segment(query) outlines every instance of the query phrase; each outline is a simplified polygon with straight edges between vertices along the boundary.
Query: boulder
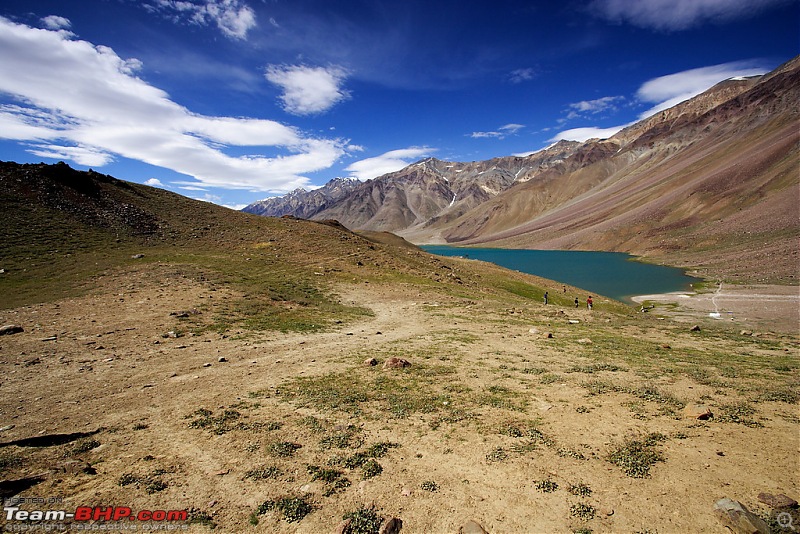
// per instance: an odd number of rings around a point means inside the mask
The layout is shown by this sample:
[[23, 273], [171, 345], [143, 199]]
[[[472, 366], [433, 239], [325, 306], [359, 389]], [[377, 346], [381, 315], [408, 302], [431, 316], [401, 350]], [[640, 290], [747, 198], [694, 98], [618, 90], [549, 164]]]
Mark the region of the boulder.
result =
[[403, 523], [401, 519], [394, 517], [386, 518], [382, 523], [379, 528], [378, 534], [396, 534], [400, 532], [402, 528]]
[[743, 505], [737, 501], [727, 498], [723, 498], [715, 503], [714, 510], [716, 515], [720, 522], [734, 534], [770, 534], [770, 527], [761, 519], [751, 512]]
[[691, 333], [692, 332], [697, 332], [701, 331], [701, 329], [699, 325], [695, 325], [690, 328]]
[[386, 369], [402, 368], [409, 367], [411, 364], [407, 360], [395, 357], [392, 357], [387, 359], [384, 363], [383, 368]]
[[369, 358], [365, 360], [364, 360], [363, 364], [366, 366], [375, 366], [378, 364], [378, 360], [374, 358]]
[[784, 494], [773, 495], [773, 494], [761, 492], [758, 496], [758, 500], [774, 509], [783, 509], [798, 508], [798, 502]]
[[683, 417], [689, 419], [702, 420], [706, 420], [714, 416], [711, 411], [707, 406], [698, 404], [687, 404], [683, 410]]
[[7, 325], [0, 327], [0, 335], [10, 335], [23, 332], [24, 330], [22, 326], [16, 325], [10, 324], [12, 325]]

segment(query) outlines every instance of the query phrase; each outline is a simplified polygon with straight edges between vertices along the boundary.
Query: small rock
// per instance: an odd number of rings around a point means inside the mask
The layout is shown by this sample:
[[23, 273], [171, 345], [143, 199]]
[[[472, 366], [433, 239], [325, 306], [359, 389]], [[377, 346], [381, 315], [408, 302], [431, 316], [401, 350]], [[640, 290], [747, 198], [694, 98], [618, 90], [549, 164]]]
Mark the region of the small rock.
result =
[[2, 427], [0, 427], [0, 432], [2, 432], [13, 429], [16, 426], [12, 424], [10, 425], [6, 425]]
[[375, 366], [378, 364], [378, 360], [374, 358], [369, 358], [363, 361], [365, 366]]
[[764, 492], [758, 494], [758, 500], [774, 509], [794, 508], [798, 508], [798, 502], [784, 494], [773, 495], [769, 493], [762, 493]]
[[609, 517], [614, 515], [615, 511], [613, 508], [607, 507], [604, 507], [600, 508], [600, 514]]
[[715, 503], [714, 508], [714, 512], [721, 523], [735, 534], [770, 534], [770, 528], [764, 521], [748, 510], [745, 506], [738, 502], [728, 498], [723, 498]]
[[403, 368], [407, 367], [411, 365], [407, 360], [395, 357], [391, 357], [385, 361], [383, 367], [384, 369]]
[[473, 520], [470, 520], [461, 527], [460, 526], [459, 533], [462, 534], [489, 534], [480, 524]]
[[301, 486], [299, 490], [303, 493], [309, 493], [311, 490], [311, 486], [310, 484], [306, 484], [302, 486]]
[[553, 334], [550, 332], [544, 332], [542, 335], [542, 337], [547, 339], [551, 339], [553, 338]]
[[534, 327], [529, 329], [529, 333], [534, 334], [539, 334], [540, 332], [538, 328]]
[[592, 340], [588, 338], [583, 338], [578, 340], [577, 339], [577, 343], [584, 344], [592, 344]]
[[701, 331], [701, 329], [699, 325], [695, 325], [690, 328], [691, 333], [692, 332], [697, 332]]
[[221, 356], [218, 358], [218, 362], [221, 363], [228, 362], [227, 358]]
[[203, 367], [210, 367], [213, 365], [210, 363], [205, 363], [204, 362]]
[[740, 335], [745, 336], [752, 336], [754, 332], [746, 330], [741, 330], [740, 333]]
[[351, 518], [343, 521], [337, 526], [333, 533], [334, 534], [344, 534], [345, 532], [349, 532], [350, 528], [351, 525], [353, 520]]
[[7, 325], [0, 327], [0, 335], [10, 335], [23, 332], [24, 330], [22, 326], [16, 325], [10, 324], [12, 325]]
[[140, 259], [145, 257], [145, 255], [143, 254], [136, 254], [131, 256], [132, 259]]
[[706, 420], [714, 416], [708, 407], [704, 405], [693, 404], [689, 404], [684, 407], [683, 412], [683, 417], [689, 419]]
[[661, 348], [669, 350], [670, 348], [671, 350], [671, 346], [668, 344], [663, 344], [662, 343]]
[[228, 469], [224, 470], [221, 470], [214, 473], [215, 476], [224, 476], [226, 475], [231, 471]]
[[569, 322], [569, 324], [579, 324], [581, 320], [571, 319], [567, 322]]
[[396, 534], [400, 532], [402, 528], [403, 523], [400, 518], [393, 517], [384, 519], [379, 529], [378, 534]]
[[401, 493], [402, 496], [408, 497], [412, 495], [412, 490], [407, 487], [403, 487]]

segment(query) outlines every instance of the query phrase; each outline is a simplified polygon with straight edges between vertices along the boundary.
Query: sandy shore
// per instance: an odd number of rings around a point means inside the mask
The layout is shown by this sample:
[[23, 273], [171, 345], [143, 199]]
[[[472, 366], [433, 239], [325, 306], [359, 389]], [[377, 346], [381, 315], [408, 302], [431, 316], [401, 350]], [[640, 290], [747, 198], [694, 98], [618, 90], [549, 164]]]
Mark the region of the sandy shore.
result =
[[688, 321], [711, 320], [728, 321], [747, 329], [776, 331], [796, 334], [800, 329], [800, 289], [796, 286], [762, 285], [742, 285], [720, 284], [715, 292], [705, 293], [678, 292], [663, 294], [635, 296], [631, 299], [637, 303], [647, 306], [655, 306], [650, 312], [668, 315], [678, 320]]

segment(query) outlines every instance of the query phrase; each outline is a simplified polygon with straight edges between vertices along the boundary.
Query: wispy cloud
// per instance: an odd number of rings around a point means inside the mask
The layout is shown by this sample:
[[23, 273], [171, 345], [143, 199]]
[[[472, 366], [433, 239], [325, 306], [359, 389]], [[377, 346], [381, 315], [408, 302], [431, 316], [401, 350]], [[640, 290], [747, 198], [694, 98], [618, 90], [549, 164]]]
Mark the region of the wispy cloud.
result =
[[723, 22], [750, 17], [759, 12], [774, 6], [787, 3], [787, 0], [594, 0], [590, 5], [590, 10], [601, 17], [616, 23], [625, 23], [644, 28], [650, 28], [665, 31], [679, 31], [699, 26], [707, 22]]
[[532, 68], [520, 68], [522, 69], [517, 69], [511, 72], [509, 76], [509, 80], [513, 83], [520, 83], [534, 79], [536, 75], [536, 71]]
[[481, 131], [472, 132], [468, 137], [477, 138], [490, 138], [503, 139], [508, 136], [515, 134], [526, 126], [519, 124], [511, 123], [500, 127], [495, 131], [479, 132]]
[[265, 77], [272, 83], [279, 86], [283, 91], [281, 98], [284, 110], [294, 115], [311, 115], [325, 112], [338, 103], [349, 98], [350, 93], [342, 88], [348, 73], [342, 68], [337, 66], [323, 67], [311, 67], [303, 65], [269, 65], [266, 70]]
[[348, 166], [346, 170], [350, 172], [352, 177], [356, 178], [363, 181], [370, 179], [392, 172], [400, 170], [414, 161], [431, 154], [438, 149], [427, 147], [409, 147], [411, 148], [401, 149], [390, 151], [378, 156], [357, 161]]
[[[731, 78], [764, 74], [770, 69], [758, 60], [747, 60], [692, 69], [651, 79], [640, 86], [636, 94], [637, 102], [650, 106], [647, 110], [641, 113], [638, 118], [640, 120], [694, 97], [720, 82]], [[607, 138], [634, 122], [618, 126], [601, 128], [592, 126], [566, 130], [558, 133], [550, 141], [564, 140], [584, 141], [591, 138]], [[618, 100], [604, 102], [605, 98], [570, 104], [572, 109], [593, 113], [613, 106]], [[605, 97], [616, 99], [625, 99], [622, 97]]]
[[617, 108], [617, 104], [625, 100], [625, 97], [621, 96], [609, 96], [591, 100], [587, 100], [569, 104], [569, 108], [571, 112], [579, 116], [585, 114], [596, 114], [608, 111], [615, 111]]
[[150, 11], [161, 14], [178, 23], [185, 23], [203, 26], [214, 24], [229, 38], [240, 39], [246, 39], [248, 31], [257, 25], [254, 10], [240, 0], [149, 0], [142, 5]]
[[606, 128], [588, 127], [574, 128], [560, 132], [549, 141], [568, 140], [583, 142], [594, 138], [605, 139], [612, 136], [628, 125], [628, 124]]
[[[31, 28], [0, 17], [0, 92], [9, 96], [14, 103], [0, 106], [0, 138], [26, 142], [31, 152], [47, 157], [72, 160], [82, 165], [101, 166], [120, 156], [167, 168], [194, 178], [184, 184], [264, 191], [288, 191], [308, 183], [304, 174], [330, 167], [347, 151], [342, 140], [306, 137], [297, 129], [271, 120], [207, 116], [194, 113], [171, 100], [167, 94], [135, 76], [142, 62], [122, 59], [110, 48], [75, 39], [68, 33]], [[255, 154], [235, 157], [224, 152], [232, 146], [254, 147]], [[264, 147], [269, 147], [270, 156], [262, 154]]]

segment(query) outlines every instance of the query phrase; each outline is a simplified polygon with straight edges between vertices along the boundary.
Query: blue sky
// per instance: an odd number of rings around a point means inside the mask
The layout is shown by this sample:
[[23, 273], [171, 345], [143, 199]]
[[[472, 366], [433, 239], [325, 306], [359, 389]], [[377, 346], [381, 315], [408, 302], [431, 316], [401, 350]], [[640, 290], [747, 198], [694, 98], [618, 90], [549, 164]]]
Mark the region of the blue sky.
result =
[[691, 96], [726, 78], [764, 73], [800, 53], [800, 0], [680, 0], [494, 1], [203, 0], [0, 0], [0, 159], [22, 162], [59, 161], [236, 208], [299, 187], [318, 187], [337, 175], [369, 179], [427, 156], [462, 162], [536, 151], [561, 138], [608, 137], [620, 127]]

